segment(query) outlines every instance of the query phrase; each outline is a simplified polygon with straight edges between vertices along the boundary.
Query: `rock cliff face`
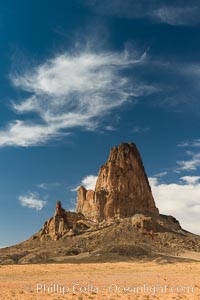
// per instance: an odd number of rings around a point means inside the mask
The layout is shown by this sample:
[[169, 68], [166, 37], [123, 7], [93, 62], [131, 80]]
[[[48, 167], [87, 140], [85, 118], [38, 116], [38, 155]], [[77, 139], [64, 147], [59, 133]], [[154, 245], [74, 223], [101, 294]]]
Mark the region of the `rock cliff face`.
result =
[[38, 234], [39, 239], [43, 240], [44, 239], [49, 238], [54, 240], [58, 240], [61, 237], [65, 237], [74, 235], [75, 233], [83, 227], [88, 227], [84, 224], [86, 223], [85, 218], [83, 215], [75, 213], [76, 212], [66, 211], [63, 209], [60, 201], [59, 200], [56, 204], [56, 209], [53, 217], [49, 219], [45, 222], [43, 227]]
[[159, 213], [154, 201], [149, 183], [143, 165], [140, 155], [135, 144], [131, 143], [123, 143], [116, 147], [112, 147], [108, 160], [100, 169], [96, 184], [95, 191], [89, 190], [88, 191], [82, 186], [78, 189], [77, 210], [76, 208], [77, 213], [82, 213], [87, 218], [99, 221], [106, 220], [110, 218], [121, 218], [133, 215], [138, 212], [142, 213], [149, 212], [157, 214]]

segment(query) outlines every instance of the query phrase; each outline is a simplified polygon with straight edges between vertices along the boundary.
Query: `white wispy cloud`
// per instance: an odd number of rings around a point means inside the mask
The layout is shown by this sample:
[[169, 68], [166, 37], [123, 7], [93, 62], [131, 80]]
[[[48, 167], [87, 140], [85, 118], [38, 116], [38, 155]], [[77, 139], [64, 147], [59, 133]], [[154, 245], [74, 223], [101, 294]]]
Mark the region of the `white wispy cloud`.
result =
[[153, 176], [160, 178], [167, 175], [169, 173], [167, 171], [163, 171], [163, 172], [158, 173]]
[[63, 182], [41, 182], [43, 183], [37, 184], [37, 188], [43, 189], [45, 190], [59, 187], [64, 186], [65, 186], [65, 183]]
[[149, 129], [151, 128], [142, 126], [136, 125], [138, 126], [134, 126], [131, 131], [134, 133], [140, 133], [145, 132], [151, 130]]
[[154, 87], [131, 79], [124, 75], [124, 71], [135, 66], [143, 63], [146, 59], [146, 53], [138, 54], [129, 54], [126, 50], [121, 53], [108, 52], [94, 53], [90, 51], [84, 51], [74, 54], [65, 53], [48, 60], [44, 63], [26, 71], [21, 74], [11, 74], [11, 79], [13, 84], [16, 88], [27, 92], [30, 96], [25, 99], [18, 101], [13, 101], [11, 105], [16, 114], [24, 116], [32, 113], [36, 113], [37, 119], [23, 120], [18, 119], [8, 123], [6, 128], [0, 130], [0, 146], [10, 146], [14, 145], [28, 147], [28, 146], [44, 144], [49, 140], [61, 137], [69, 132], [73, 127], [80, 127], [86, 130], [95, 130], [103, 118], [114, 109], [118, 108], [131, 99], [151, 94], [157, 90]]
[[94, 190], [95, 188], [96, 183], [98, 176], [93, 175], [89, 175], [87, 176], [82, 179], [80, 184], [75, 188], [71, 189], [71, 191], [77, 191], [77, 190], [82, 184], [87, 190], [91, 189]]
[[[177, 146], [182, 148], [186, 148], [185, 152], [186, 156], [187, 156], [185, 160], [177, 161], [178, 166], [177, 171], [193, 171], [197, 170], [200, 166], [200, 153], [198, 148], [200, 147], [200, 139], [194, 139], [190, 140], [184, 141], [178, 144]], [[191, 178], [197, 178], [199, 177], [193, 176], [188, 176]], [[186, 176], [181, 178], [184, 180], [184, 178], [187, 180], [187, 176]]]
[[182, 142], [176, 145], [179, 147], [188, 147], [189, 146], [189, 142], [184, 141], [186, 142]]
[[191, 171], [195, 170], [200, 167], [200, 153], [195, 153], [191, 151], [186, 151], [186, 155], [187, 153], [190, 157], [190, 158], [185, 160], [179, 161], [177, 161], [178, 167], [179, 165], [178, 170], [182, 170], [182, 171], [186, 170], [187, 171]]
[[115, 131], [117, 129], [115, 127], [111, 125], [108, 125], [104, 128], [108, 131]]
[[194, 0], [191, 0], [189, 4], [185, 2], [181, 1], [176, 1], [170, 3], [164, 0], [151, 1], [141, 0], [116, 0], [112, 1], [100, 0], [87, 0], [87, 3], [97, 12], [106, 15], [112, 15], [127, 18], [137, 19], [140, 18], [145, 18], [161, 23], [165, 23], [170, 25], [179, 26], [187, 25], [190, 26], [195, 25], [200, 23], [200, 9], [198, 1]]
[[39, 125], [41, 124], [36, 124], [19, 120], [16, 120], [16, 121], [9, 123], [5, 129], [0, 131], [0, 145], [1, 147], [6, 146], [20, 146], [25, 147], [40, 144], [45, 144], [49, 139], [54, 137], [55, 139], [59, 135], [55, 128], [56, 127], [51, 124]]
[[[170, 111], [179, 112], [177, 113], [188, 111], [197, 114], [199, 111], [200, 104], [199, 99], [200, 88], [199, 84], [200, 78], [200, 66], [198, 60], [194, 61], [191, 54], [191, 61], [184, 61], [184, 58], [180, 58], [180, 60], [175, 60], [171, 62], [165, 57], [157, 58], [149, 55], [149, 57], [145, 65], [146, 72], [150, 78], [155, 72], [161, 75], [159, 76], [153, 84], [161, 91], [155, 95], [151, 103], [152, 105], [161, 107]], [[197, 137], [197, 139], [180, 142], [178, 145], [180, 147], [190, 146], [199, 147], [200, 141]]]
[[177, 145], [179, 147], [195, 147], [193, 148], [198, 147], [196, 148], [200, 147], [200, 139], [192, 139], [194, 140], [186, 141], [182, 142]]
[[36, 209], [37, 211], [42, 209], [45, 205], [48, 202], [40, 199], [39, 200], [39, 195], [36, 193], [29, 193], [25, 195], [20, 195], [18, 198], [18, 199], [20, 203], [23, 207], [27, 207], [29, 208]]
[[41, 183], [37, 185], [38, 188], [43, 189], [48, 189], [48, 187], [47, 183]]
[[176, 26], [189, 25], [195, 25], [200, 23], [199, 16], [200, 18], [200, 8], [197, 6], [193, 6], [189, 5], [191, 6], [162, 6], [157, 9], [154, 10], [149, 12], [149, 16], [150, 16], [154, 19], [162, 23], [166, 23], [167, 24]]
[[[157, 178], [149, 178], [152, 190], [156, 204], [159, 209], [160, 213], [171, 215], [177, 218], [180, 222], [182, 227], [187, 230], [200, 235], [200, 221], [199, 217], [200, 211], [200, 204], [199, 200], [200, 190], [200, 183], [198, 183], [192, 178], [187, 177], [187, 180], [185, 177], [185, 184], [170, 183], [168, 184], [161, 184]], [[183, 180], [184, 177], [180, 178]]]

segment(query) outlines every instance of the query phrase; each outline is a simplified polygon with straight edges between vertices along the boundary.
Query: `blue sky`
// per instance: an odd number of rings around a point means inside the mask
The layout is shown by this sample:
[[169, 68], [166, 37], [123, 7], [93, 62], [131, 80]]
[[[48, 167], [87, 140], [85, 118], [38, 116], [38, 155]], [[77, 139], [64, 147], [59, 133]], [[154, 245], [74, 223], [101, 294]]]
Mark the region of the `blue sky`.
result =
[[82, 183], [89, 187], [94, 186], [99, 167], [106, 161], [111, 147], [122, 142], [135, 142], [140, 150], [147, 173], [151, 183], [156, 203], [162, 213], [171, 214], [178, 218], [185, 229], [199, 233], [200, 193], [200, 137], [199, 133], [200, 105], [200, 6], [199, 1], [173, 1], [113, 0], [35, 1], [16, 0], [0, 3], [0, 29], [1, 33], [0, 54], [0, 194], [1, 208], [0, 217], [0, 246], [10, 245], [24, 240], [41, 228], [45, 220], [53, 215], [56, 200], [61, 200], [65, 209], [75, 209], [76, 193], [74, 189]]

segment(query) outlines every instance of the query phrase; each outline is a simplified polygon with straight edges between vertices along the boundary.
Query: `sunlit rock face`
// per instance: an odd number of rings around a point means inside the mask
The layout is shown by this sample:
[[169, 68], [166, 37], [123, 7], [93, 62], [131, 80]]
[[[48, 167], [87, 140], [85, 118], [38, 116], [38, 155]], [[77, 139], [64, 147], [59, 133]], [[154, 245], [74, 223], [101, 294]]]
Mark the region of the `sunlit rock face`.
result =
[[118, 147], [114, 147], [111, 149], [109, 157], [106, 163], [100, 168], [98, 178], [96, 184], [95, 191], [89, 190], [88, 191], [82, 186], [78, 189], [77, 212], [82, 214], [89, 219], [101, 221], [105, 219], [106, 220], [110, 218], [122, 218], [130, 216], [138, 212], [151, 212], [157, 214], [159, 213], [156, 207], [146, 173], [139, 153], [135, 144], [131, 143], [121, 143]]
[[53, 217], [49, 219], [45, 222], [43, 227], [38, 234], [39, 239], [42, 239], [40, 240], [51, 238], [49, 239], [57, 240], [61, 237], [69, 236], [74, 235], [74, 234], [77, 229], [77, 225], [80, 221], [85, 220], [85, 217], [80, 214], [74, 213], [76, 212], [67, 211], [63, 208], [61, 203], [59, 200], [56, 204], [56, 207], [55, 212]]

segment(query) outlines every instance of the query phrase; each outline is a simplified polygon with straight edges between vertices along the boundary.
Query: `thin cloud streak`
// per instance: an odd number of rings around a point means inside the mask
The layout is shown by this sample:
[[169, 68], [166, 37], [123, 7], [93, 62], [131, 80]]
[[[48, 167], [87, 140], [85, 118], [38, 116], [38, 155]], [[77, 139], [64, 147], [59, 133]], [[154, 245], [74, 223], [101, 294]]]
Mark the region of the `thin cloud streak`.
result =
[[163, 171], [163, 172], [158, 173], [154, 175], [155, 177], [160, 178], [167, 175], [169, 173], [167, 171]]
[[187, 3], [183, 3], [183, 1], [177, 1], [169, 5], [169, 2], [164, 0], [153, 1], [139, 0], [125, 0], [127, 1], [119, 0], [108, 1], [104, 0], [87, 0], [88, 5], [96, 12], [105, 15], [111, 15], [122, 18], [136, 19], [145, 18], [155, 22], [162, 23], [175, 26], [194, 26], [200, 24], [200, 9], [198, 1], [194, 0], [190, 1], [189, 6]]
[[177, 145], [179, 147], [189, 147], [187, 148], [192, 147], [196, 148], [200, 147], [200, 139], [192, 139], [194, 140], [182, 142]]
[[138, 126], [134, 126], [131, 131], [134, 133], [143, 133], [148, 131], [151, 129], [148, 127]]
[[179, 26], [189, 25], [190, 26], [196, 25], [200, 23], [199, 19], [200, 15], [200, 8], [197, 6], [192, 6], [194, 7], [189, 6], [183, 7], [167, 6], [163, 6], [149, 13], [149, 16], [161, 23], [165, 23], [170, 25]]
[[38, 183], [37, 188], [41, 189], [46, 190], [57, 188], [59, 188], [66, 185], [65, 184], [64, 182], [43, 182], [39, 184]]

